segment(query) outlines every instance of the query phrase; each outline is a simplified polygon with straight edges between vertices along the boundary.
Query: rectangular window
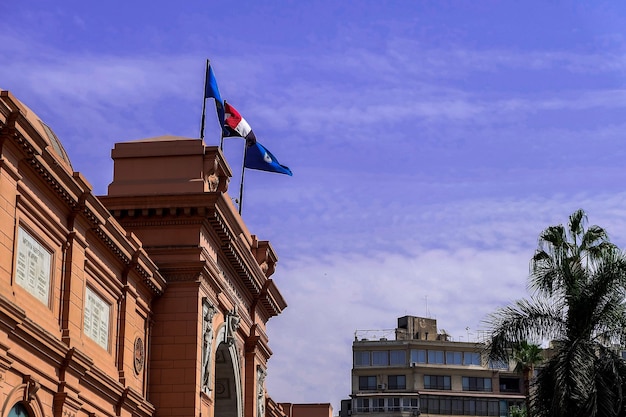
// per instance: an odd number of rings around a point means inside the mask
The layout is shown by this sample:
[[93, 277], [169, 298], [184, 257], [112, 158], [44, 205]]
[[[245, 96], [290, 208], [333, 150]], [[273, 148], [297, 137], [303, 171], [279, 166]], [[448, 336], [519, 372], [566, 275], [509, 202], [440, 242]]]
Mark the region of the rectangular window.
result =
[[373, 411], [376, 412], [383, 412], [385, 408], [384, 399], [385, 398], [374, 398], [373, 401]]
[[462, 377], [462, 387], [464, 391], [477, 391], [492, 392], [492, 387], [491, 378], [471, 377]]
[[454, 397], [451, 401], [451, 414], [456, 415], [462, 415], [463, 413], [463, 399], [454, 399]]
[[500, 392], [517, 393], [521, 393], [520, 386], [520, 379], [513, 377], [500, 377], [499, 384], [500, 388]]
[[446, 354], [446, 364], [449, 365], [462, 365], [462, 352], [447, 351]]
[[359, 376], [359, 390], [376, 390], [377, 388], [377, 383], [376, 376]]
[[389, 364], [389, 352], [387, 351], [372, 351], [372, 365], [375, 366], [388, 366]]
[[451, 376], [435, 375], [424, 375], [424, 388], [426, 389], [449, 390], [451, 390]]
[[390, 353], [390, 365], [406, 365], [406, 351], [404, 350], [392, 350], [388, 353]]
[[463, 366], [464, 365], [481, 365], [481, 362], [480, 353], [474, 352], [464, 352]]
[[488, 405], [488, 415], [491, 416], [498, 416], [500, 415], [499, 410], [499, 405], [498, 400], [489, 400]]
[[477, 415], [481, 415], [483, 416], [488, 415], [488, 401], [484, 399], [477, 399], [476, 402], [476, 413]]
[[388, 401], [388, 407], [389, 411], [400, 411], [400, 398], [394, 398], [389, 398]]
[[18, 228], [16, 261], [15, 270], [15, 282], [43, 303], [49, 306], [49, 297], [51, 266], [51, 253], [41, 244], [21, 227]]
[[440, 409], [440, 413], [443, 414], [450, 414], [451, 410], [451, 398], [447, 397], [442, 397], [444, 398], [441, 398], [439, 403]]
[[355, 367], [366, 366], [370, 366], [370, 352], [368, 351], [354, 351], [354, 365]]
[[427, 413], [429, 412], [428, 407], [428, 395], [421, 394], [419, 397], [420, 409], [420, 410], [422, 414]]
[[428, 363], [431, 364], [444, 364], [444, 352], [439, 350], [428, 350]]
[[356, 412], [359, 413], [359, 412], [364, 413], [370, 412], [370, 399], [368, 398], [357, 398], [356, 403]]
[[499, 360], [489, 360], [489, 368], [492, 369], [499, 369], [508, 370], [509, 367], [507, 361]]
[[417, 409], [419, 405], [419, 400], [416, 398], [403, 398], [402, 401], [402, 411], [409, 411], [415, 409]]
[[389, 375], [388, 378], [388, 388], [391, 389], [406, 389], [406, 376], [404, 375]]
[[467, 415], [476, 415], [476, 401], [473, 399], [466, 398], [465, 400], [464, 398], [464, 414]]
[[109, 333], [109, 325], [111, 310], [111, 306], [87, 286], [86, 290], [84, 306], [84, 333], [93, 340], [105, 349], [108, 349]]
[[428, 406], [428, 411], [426, 411], [430, 414], [440, 414], [439, 409], [439, 398], [437, 397], [430, 396], [427, 400]]
[[415, 363], [426, 363], [426, 350], [411, 349], [410, 354], [410, 362]]

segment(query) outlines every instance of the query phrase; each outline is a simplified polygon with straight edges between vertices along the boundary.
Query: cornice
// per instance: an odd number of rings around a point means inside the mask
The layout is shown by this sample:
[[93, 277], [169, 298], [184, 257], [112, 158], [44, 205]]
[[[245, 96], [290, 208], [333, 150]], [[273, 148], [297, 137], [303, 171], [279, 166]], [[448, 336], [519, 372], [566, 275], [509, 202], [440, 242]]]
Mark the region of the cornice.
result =
[[[265, 272], [261, 267], [252, 246], [257, 243], [256, 238], [251, 235], [226, 194], [218, 192], [189, 193], [188, 194], [129, 196], [103, 196], [99, 198], [114, 217], [125, 227], [130, 229], [144, 227], [188, 225], [200, 225], [205, 222], [217, 239], [218, 247], [223, 254], [242, 287], [249, 293], [246, 298], [255, 299], [260, 295], [263, 284], [266, 280]], [[182, 281], [196, 279], [196, 271], [188, 271], [161, 263], [159, 267], [167, 277], [168, 281]], [[266, 301], [269, 315], [274, 315], [281, 311], [280, 302], [276, 303], [271, 300]], [[263, 242], [263, 249], [268, 248], [274, 263], [275, 257], [268, 242]], [[153, 254], [160, 249], [147, 247], [145, 248]]]
[[[73, 172], [61, 163], [54, 157], [49, 149], [50, 145], [41, 136], [26, 117], [22, 108], [10, 92], [2, 91], [0, 105], [0, 114], [6, 117], [4, 122], [0, 121], [0, 153], [4, 148], [6, 140], [11, 140], [22, 153], [22, 160], [40, 177], [68, 208], [69, 212], [80, 214], [91, 226], [95, 233], [125, 265], [130, 265], [132, 254], [140, 248], [141, 244], [132, 243], [126, 238], [126, 233], [97, 198], [93, 195], [91, 186], [79, 172]], [[156, 296], [161, 295], [164, 283], [155, 267], [148, 262], [143, 262], [134, 266], [144, 278], [144, 283]], [[13, 176], [21, 175], [10, 170]]]

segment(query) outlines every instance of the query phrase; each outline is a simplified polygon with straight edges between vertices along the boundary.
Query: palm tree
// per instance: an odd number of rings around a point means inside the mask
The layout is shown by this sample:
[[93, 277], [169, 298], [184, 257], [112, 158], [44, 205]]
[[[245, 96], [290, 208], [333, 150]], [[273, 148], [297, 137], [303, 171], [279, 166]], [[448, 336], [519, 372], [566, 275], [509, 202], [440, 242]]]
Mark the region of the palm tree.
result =
[[560, 225], [548, 227], [540, 234], [537, 251], [531, 260], [529, 286], [532, 292], [530, 299], [523, 299], [498, 310], [487, 318], [487, 324], [490, 329], [490, 341], [487, 347], [491, 358], [497, 360], [508, 359], [515, 346], [524, 340], [551, 341], [555, 351], [539, 372], [530, 404], [533, 417], [621, 417], [626, 415], [623, 393], [626, 388], [626, 365], [612, 345], [626, 343], [626, 256], [609, 240], [605, 230], [597, 226], [587, 226], [586, 214], [581, 209], [571, 214], [567, 227]]
[[527, 342], [526, 340], [523, 340], [513, 348], [512, 354], [512, 358], [516, 365], [514, 371], [522, 374], [524, 388], [526, 407], [526, 416], [530, 416], [530, 383], [534, 370], [535, 366], [543, 361], [542, 351], [539, 345]]

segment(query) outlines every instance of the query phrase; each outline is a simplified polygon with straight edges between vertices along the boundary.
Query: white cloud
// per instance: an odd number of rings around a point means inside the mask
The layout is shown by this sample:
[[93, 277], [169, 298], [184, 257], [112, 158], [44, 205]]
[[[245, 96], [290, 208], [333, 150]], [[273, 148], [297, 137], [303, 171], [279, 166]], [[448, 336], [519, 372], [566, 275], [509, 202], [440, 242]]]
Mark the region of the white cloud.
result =
[[[289, 254], [291, 258], [280, 266], [275, 279], [289, 305], [282, 315], [268, 322], [270, 343], [274, 352], [268, 378], [269, 393], [278, 401], [305, 402], [325, 402], [331, 400], [336, 411], [341, 400], [350, 394], [351, 344], [356, 330], [395, 328], [397, 317], [405, 315], [430, 316], [436, 318], [440, 329], [446, 329], [455, 340], [477, 340], [484, 336], [484, 319], [497, 308], [528, 295], [526, 288], [529, 263], [540, 231], [549, 225], [567, 222], [567, 216], [581, 204], [588, 209], [590, 223], [599, 224], [609, 230], [623, 230], [626, 223], [620, 211], [626, 196], [622, 194], [549, 199], [463, 201], [460, 207], [421, 207], [419, 218], [427, 222], [404, 224], [404, 228], [418, 233], [404, 236], [397, 230], [389, 231], [406, 250], [374, 248], [360, 253], [352, 251], [338, 252], [314, 245], [303, 255]], [[355, 237], [345, 233], [342, 237], [350, 244]]]

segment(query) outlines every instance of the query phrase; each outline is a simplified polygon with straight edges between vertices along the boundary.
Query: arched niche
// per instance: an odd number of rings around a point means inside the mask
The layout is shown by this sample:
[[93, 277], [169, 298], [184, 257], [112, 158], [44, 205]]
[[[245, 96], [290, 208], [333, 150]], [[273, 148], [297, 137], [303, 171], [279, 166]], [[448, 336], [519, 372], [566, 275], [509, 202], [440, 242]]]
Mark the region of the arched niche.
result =
[[215, 341], [214, 364], [213, 394], [214, 398], [214, 415], [222, 417], [243, 417], [243, 403], [241, 373], [242, 375], [241, 362], [235, 340], [227, 338], [227, 324], [221, 324], [217, 332]]

